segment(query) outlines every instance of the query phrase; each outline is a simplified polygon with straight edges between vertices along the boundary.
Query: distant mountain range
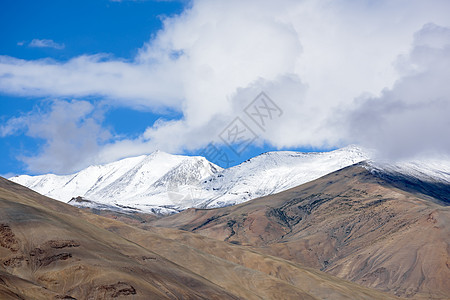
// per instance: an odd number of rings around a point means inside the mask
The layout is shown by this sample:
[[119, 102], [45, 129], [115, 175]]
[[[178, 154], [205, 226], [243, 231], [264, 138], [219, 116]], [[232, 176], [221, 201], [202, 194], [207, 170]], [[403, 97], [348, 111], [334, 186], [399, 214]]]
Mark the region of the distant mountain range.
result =
[[[77, 173], [69, 175], [47, 175], [33, 176], [23, 175], [10, 178], [10, 180], [30, 188], [46, 196], [80, 207], [126, 211], [137, 211], [160, 214], [172, 214], [191, 207], [200, 208], [213, 208], [234, 205], [256, 198], [280, 192], [310, 181], [345, 167], [370, 159], [370, 155], [365, 151], [355, 146], [349, 146], [344, 148], [329, 152], [306, 153], [287, 151], [269, 152], [262, 154], [229, 169], [223, 169], [202, 157], [173, 155], [158, 151], [148, 155], [129, 158], [103, 165], [91, 166]], [[417, 162], [392, 165], [372, 162], [369, 166], [374, 170], [383, 170], [388, 174], [395, 174], [399, 173], [429, 181], [450, 182], [450, 163], [439, 161], [421, 161]]]
[[[101, 208], [133, 210], [165, 214], [177, 212], [190, 207], [207, 208], [229, 206], [259, 197], [282, 191], [317, 178], [344, 167], [367, 159], [367, 155], [360, 149], [353, 146], [334, 151], [318, 153], [304, 153], [284, 151], [264, 153], [232, 168], [223, 169], [201, 157], [173, 155], [158, 151], [149, 155], [130, 158], [103, 165], [91, 166], [77, 173], [69, 175], [49, 175], [32, 176], [24, 175], [10, 178], [10, 180], [30, 188], [42, 194], [61, 201], [79, 206], [85, 206]], [[80, 196], [84, 201], [72, 199]]]

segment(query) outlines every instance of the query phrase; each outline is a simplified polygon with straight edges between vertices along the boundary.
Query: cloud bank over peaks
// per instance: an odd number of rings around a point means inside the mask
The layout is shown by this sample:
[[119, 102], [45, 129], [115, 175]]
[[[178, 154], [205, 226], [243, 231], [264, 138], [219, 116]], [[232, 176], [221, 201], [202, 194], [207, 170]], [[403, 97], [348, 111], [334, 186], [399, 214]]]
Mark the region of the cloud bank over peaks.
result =
[[391, 89], [384, 90], [380, 97], [361, 99], [357, 102], [357, 109], [349, 113], [349, 133], [359, 142], [378, 150], [381, 156], [394, 159], [411, 156], [421, 152], [439, 152], [450, 153], [450, 136], [448, 132], [450, 125], [450, 87], [448, 83], [450, 76], [450, 28], [428, 23], [414, 35], [413, 47], [408, 55], [400, 58], [399, 66], [403, 75], [394, 85]]
[[[440, 116], [447, 112], [448, 90], [443, 83], [448, 76], [448, 47], [445, 41], [448, 33], [450, 2], [438, 0], [360, 1], [328, 0], [306, 1], [283, 0], [279, 1], [194, 0], [181, 15], [164, 19], [164, 27], [144, 45], [131, 62], [102, 54], [79, 56], [64, 62], [49, 60], [25, 60], [4, 56], [0, 57], [0, 91], [15, 95], [81, 99], [93, 96], [101, 98], [106, 104], [157, 111], [174, 110], [181, 113], [181, 119], [162, 119], [150, 126], [137, 138], [114, 137], [93, 147], [95, 154], [89, 153], [79, 161], [98, 163], [150, 152], [157, 149], [173, 153], [203, 148], [211, 141], [221, 142], [219, 135], [236, 117], [240, 117], [251, 126], [252, 120], [246, 119], [244, 110], [260, 92], [264, 91], [282, 110], [283, 114], [263, 131], [257, 131], [257, 143], [266, 143], [276, 148], [299, 147], [330, 148], [356, 142], [399, 155], [405, 153], [401, 148], [422, 150], [421, 143], [447, 151], [446, 141], [431, 138], [430, 132], [442, 132], [439, 127], [448, 125]], [[50, 130], [43, 138], [57, 141], [59, 135]], [[39, 161], [43, 153], [34, 158]]]

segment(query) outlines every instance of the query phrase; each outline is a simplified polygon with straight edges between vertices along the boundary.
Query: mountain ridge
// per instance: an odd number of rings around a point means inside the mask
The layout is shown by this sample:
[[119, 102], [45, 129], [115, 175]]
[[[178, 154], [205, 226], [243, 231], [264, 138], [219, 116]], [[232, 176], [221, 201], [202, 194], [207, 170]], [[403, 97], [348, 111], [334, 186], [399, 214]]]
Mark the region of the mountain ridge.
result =
[[159, 151], [149, 155], [130, 158], [104, 165], [92, 166], [72, 175], [56, 175], [52, 174], [33, 176], [24, 175], [9, 178], [13, 181], [24, 185], [50, 197], [67, 202], [72, 198], [80, 196], [95, 203], [133, 207], [139, 211], [168, 214], [192, 207], [214, 207], [232, 205], [289, 188], [308, 181], [367, 158], [365, 154], [357, 147], [348, 147], [329, 152], [317, 153], [305, 153], [289, 151], [268, 152], [255, 157], [237, 166], [227, 169], [223, 169], [202, 157], [176, 156]]
[[47, 197], [0, 177], [0, 298], [5, 299], [202, 299], [348, 299], [353, 296], [362, 299], [372, 300], [397, 299], [396, 297], [343, 280], [331, 275], [242, 247], [177, 230], [156, 228], [145, 230], [114, 220], [95, 215]]
[[[261, 154], [231, 168], [223, 169], [202, 157], [173, 155], [160, 151], [147, 155], [124, 159], [110, 164], [89, 167], [75, 174], [58, 176], [52, 174], [36, 176], [18, 176], [10, 179], [50, 197], [67, 202], [73, 198], [80, 197], [90, 201], [89, 207], [102, 209], [105, 205], [114, 208], [126, 207], [140, 212], [164, 215], [175, 213], [191, 207], [202, 208], [211, 208], [235, 205], [253, 199], [280, 192], [321, 177], [348, 166], [365, 161], [369, 163], [365, 166], [375, 172], [379, 172], [398, 179], [405, 184], [414, 182], [414, 178], [420, 179], [424, 190], [431, 192], [441, 183], [443, 189], [438, 196], [435, 192], [434, 198], [449, 202], [450, 191], [445, 190], [446, 183], [450, 183], [450, 160], [441, 160], [423, 159], [415, 161], [392, 164], [372, 161], [370, 152], [353, 145], [328, 152], [314, 152], [306, 153], [290, 151], [274, 151]], [[80, 203], [70, 202], [76, 206]]]
[[450, 239], [450, 209], [447, 203], [433, 200], [428, 193], [424, 193], [420, 188], [413, 192], [410, 188], [398, 187], [370, 170], [367, 163], [359, 163], [334, 172], [315, 180], [282, 192], [252, 200], [233, 206], [205, 210], [193, 208], [174, 215], [151, 221], [148, 226], [155, 226], [185, 230], [210, 238], [250, 247], [258, 251], [323, 271], [368, 287], [380, 289], [402, 297], [424, 299], [447, 299], [450, 295], [449, 243]]

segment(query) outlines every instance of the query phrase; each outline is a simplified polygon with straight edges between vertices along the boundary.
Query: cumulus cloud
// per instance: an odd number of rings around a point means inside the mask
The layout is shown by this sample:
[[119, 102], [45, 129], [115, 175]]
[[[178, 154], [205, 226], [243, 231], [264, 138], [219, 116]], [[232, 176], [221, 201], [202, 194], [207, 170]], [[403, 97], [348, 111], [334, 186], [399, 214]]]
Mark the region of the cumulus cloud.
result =
[[[157, 110], [167, 108], [180, 111], [183, 117], [178, 120], [161, 120], [152, 125], [136, 139], [118, 139], [101, 146], [96, 157], [97, 161], [110, 161], [124, 156], [141, 154], [157, 149], [173, 152], [197, 149], [205, 146], [211, 141], [221, 142], [217, 135], [237, 116], [245, 117], [244, 109], [261, 91], [265, 91], [283, 111], [282, 117], [265, 130], [258, 132], [259, 142], [266, 142], [278, 148], [307, 146], [320, 147], [340, 146], [353, 139], [366, 143], [362, 133], [355, 132], [349, 137], [347, 124], [350, 117], [353, 125], [370, 107], [369, 100], [355, 103], [354, 98], [380, 99], [398, 89], [407, 74], [420, 71], [420, 63], [407, 55], [412, 43], [421, 43], [440, 42], [440, 38], [429, 35], [419, 38], [424, 32], [413, 34], [426, 23], [433, 22], [442, 26], [450, 26], [448, 15], [450, 3], [444, 0], [422, 1], [401, 0], [397, 1], [331, 1], [327, 0], [309, 1], [282, 0], [278, 1], [196, 0], [180, 15], [165, 19], [163, 29], [142, 47], [131, 62], [104, 55], [82, 56], [63, 62], [48, 60], [27, 61], [5, 56], [0, 57], [0, 91], [18, 95], [63, 96], [81, 97], [94, 95], [102, 97], [111, 104]], [[379, 108], [388, 111], [392, 101]], [[376, 131], [376, 126], [367, 125], [366, 130]], [[423, 60], [422, 67], [428, 68]]]
[[66, 45], [58, 43], [50, 39], [33, 39], [28, 45], [29, 47], [44, 48], [53, 48], [59, 50], [64, 49]]
[[14, 134], [20, 131], [24, 132], [27, 136], [44, 140], [45, 142], [43, 148], [35, 155], [26, 156], [22, 155], [18, 158], [25, 163], [31, 173], [49, 172], [53, 172], [66, 174], [77, 170], [89, 164], [93, 160], [100, 149], [100, 145], [106, 142], [112, 136], [109, 132], [101, 127], [101, 115], [94, 112], [94, 107], [91, 103], [84, 101], [52, 101], [49, 111], [42, 111], [38, 109], [32, 112], [18, 117], [12, 118], [0, 127], [0, 136], [6, 136]]

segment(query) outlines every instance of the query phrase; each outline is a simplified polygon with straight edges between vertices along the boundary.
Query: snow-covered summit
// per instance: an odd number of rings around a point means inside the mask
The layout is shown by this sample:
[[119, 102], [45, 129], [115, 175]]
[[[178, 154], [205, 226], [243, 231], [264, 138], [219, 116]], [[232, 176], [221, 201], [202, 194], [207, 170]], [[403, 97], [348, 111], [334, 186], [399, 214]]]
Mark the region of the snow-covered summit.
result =
[[359, 162], [368, 158], [364, 151], [353, 145], [336, 151], [313, 153], [305, 153], [288, 151], [268, 152], [253, 158], [237, 166], [224, 170], [202, 157], [173, 155], [160, 151], [147, 155], [123, 159], [109, 164], [91, 166], [77, 173], [69, 175], [56, 175], [52, 174], [36, 176], [21, 175], [10, 179], [47, 196], [66, 202], [73, 198], [80, 196], [97, 204], [131, 207], [144, 211], [169, 213], [192, 207], [214, 207], [232, 205], [287, 189], [312, 180], [349, 165]]
[[[194, 177], [200, 180], [206, 178], [223, 169], [201, 157], [173, 155], [161, 151], [157, 151], [152, 154], [123, 159], [115, 162], [103, 165], [93, 165], [72, 175], [56, 175], [52, 174], [35, 176], [21, 175], [9, 179], [15, 182], [24, 185], [44, 195], [66, 202], [77, 196], [104, 204], [118, 204], [128, 202], [132, 199], [139, 198], [143, 195], [151, 192], [154, 186], [172, 172], [178, 169], [178, 175], [172, 180], [180, 180], [180, 184], [185, 184], [184, 178]], [[144, 200], [142, 204], [148, 205], [151, 212], [151, 205]], [[163, 204], [172, 205], [168, 202]]]
[[314, 152], [308, 153], [288, 151], [277, 151], [264, 153], [248, 160], [237, 166], [222, 171], [213, 175], [205, 182], [202, 185], [205, 191], [205, 201], [202, 206], [209, 207], [217, 207], [241, 203], [251, 199], [279, 192], [313, 180], [332, 172], [353, 164], [369, 159], [368, 154], [360, 148], [355, 146], [350, 146], [329, 152]]
[[[160, 151], [147, 155], [129, 158], [103, 165], [91, 166], [75, 174], [59, 176], [51, 174], [38, 176], [18, 176], [10, 179], [40, 193], [65, 202], [79, 196], [86, 200], [83, 205], [102, 209], [114, 207], [166, 214], [192, 207], [203, 208], [211, 208], [233, 205], [288, 189], [313, 180], [339, 169], [364, 161], [367, 168], [380, 172], [402, 174], [430, 181], [437, 181], [450, 184], [450, 161], [434, 160], [427, 159], [393, 164], [370, 161], [371, 153], [355, 146], [349, 146], [344, 148], [328, 152], [307, 153], [288, 151], [266, 152], [228, 169], [223, 169], [203, 158], [168, 154]], [[71, 203], [78, 206], [83, 206], [76, 201]]]

